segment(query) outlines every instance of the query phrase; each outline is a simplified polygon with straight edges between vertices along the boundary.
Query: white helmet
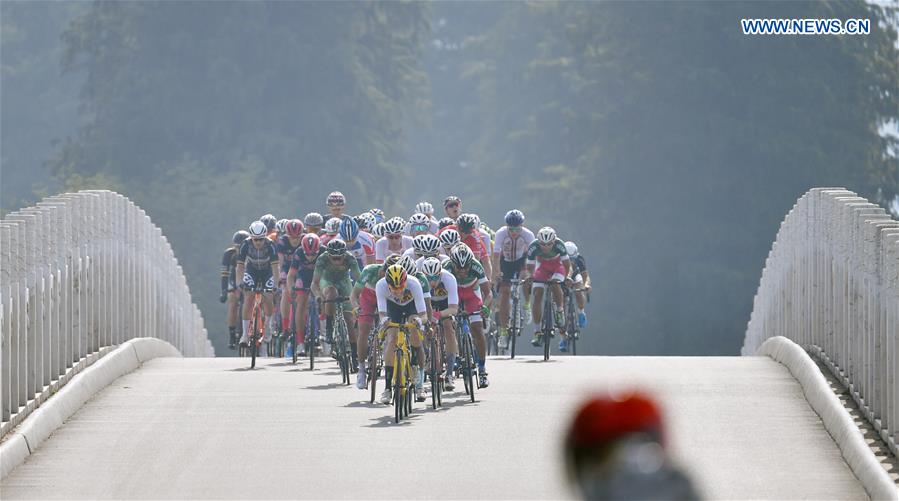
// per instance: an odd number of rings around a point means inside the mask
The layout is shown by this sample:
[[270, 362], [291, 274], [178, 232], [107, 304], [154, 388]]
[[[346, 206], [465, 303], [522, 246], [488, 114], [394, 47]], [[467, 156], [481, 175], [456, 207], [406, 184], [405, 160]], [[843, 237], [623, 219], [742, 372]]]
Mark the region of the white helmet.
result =
[[278, 233], [282, 234], [286, 232], [286, 227], [288, 220], [289, 219], [281, 219], [277, 221], [276, 225], [276, 229]]
[[250, 234], [251, 238], [255, 238], [264, 237], [268, 230], [266, 225], [261, 221], [257, 220], [250, 224], [248, 230]]
[[577, 257], [578, 255], [578, 248], [576, 244], [574, 242], [570, 241], [566, 241], [565, 243], [565, 247], [567, 252], [570, 257]]
[[433, 205], [429, 202], [423, 201], [418, 203], [415, 207], [415, 212], [424, 214], [429, 216], [433, 214], [434, 210]]
[[382, 238], [384, 235], [384, 223], [377, 223], [372, 227], [371, 231], [374, 236], [378, 239]]
[[368, 231], [371, 231], [377, 223], [375, 217], [372, 213], [368, 212], [364, 212], [357, 217], [364, 222], [365, 229]]
[[540, 229], [537, 235], [537, 239], [542, 243], [550, 243], [556, 241], [556, 233], [554, 229], [547, 226]]
[[396, 264], [402, 266], [406, 270], [407, 274], [413, 277], [417, 274], [418, 270], [416, 265], [413, 259], [407, 255], [405, 255], [398, 260]]
[[336, 234], [339, 232], [339, 228], [341, 221], [341, 219], [334, 217], [332, 217], [325, 223], [324, 228], [325, 232], [329, 234]]
[[459, 233], [453, 229], [445, 229], [439, 236], [439, 240], [444, 246], [451, 247], [453, 246], [461, 241]]
[[401, 218], [396, 217], [392, 218], [384, 223], [384, 234], [391, 234], [402, 233], [405, 225], [405, 221]]
[[455, 265], [461, 268], [463, 268], [469, 264], [474, 260], [474, 256], [470, 248], [465, 243], [458, 243], [450, 250], [450, 258]]
[[429, 224], [430, 220], [425, 214], [421, 213], [415, 213], [410, 217], [409, 222], [411, 225], [420, 224]]
[[433, 257], [429, 257], [424, 259], [421, 265], [421, 271], [426, 275], [432, 277], [440, 275], [442, 268], [443, 270], [441, 261], [437, 258]]
[[427, 256], [435, 256], [437, 253], [440, 245], [440, 241], [436, 236], [429, 234], [422, 234], [424, 235], [419, 235], [413, 238], [413, 248], [417, 254]]
[[476, 229], [480, 229], [481, 227], [481, 222], [480, 218], [477, 214], [473, 213], [471, 214], [475, 221], [475, 227]]

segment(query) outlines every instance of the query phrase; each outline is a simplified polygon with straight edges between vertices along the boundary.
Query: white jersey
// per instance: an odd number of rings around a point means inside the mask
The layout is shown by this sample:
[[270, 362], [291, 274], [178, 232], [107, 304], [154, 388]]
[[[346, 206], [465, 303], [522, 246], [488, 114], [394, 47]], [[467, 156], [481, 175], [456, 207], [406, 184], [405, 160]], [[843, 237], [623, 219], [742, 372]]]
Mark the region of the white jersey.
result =
[[376, 242], [375, 247], [375, 260], [382, 263], [390, 253], [401, 253], [408, 249], [412, 248], [413, 244], [413, 238], [403, 234], [401, 237], [402, 243], [402, 248], [398, 251], [393, 251], [389, 250], [389, 240], [387, 237], [383, 237]]
[[415, 250], [414, 248], [410, 248], [403, 251], [402, 256], [407, 256], [414, 260], [418, 258], [416, 258]]
[[378, 312], [387, 312], [387, 302], [390, 301], [400, 306], [404, 306], [414, 301], [417, 313], [421, 314], [427, 312], [426, 308], [423, 291], [421, 284], [416, 277], [409, 277], [406, 282], [406, 287], [401, 296], [394, 295], [388, 286], [385, 278], [381, 278], [377, 283], [375, 288], [378, 308]]
[[514, 235], [508, 231], [507, 226], [503, 226], [496, 232], [493, 250], [493, 254], [501, 254], [501, 259], [505, 261], [515, 261], [526, 256], [530, 244], [535, 240], [535, 236], [529, 229], [522, 227], [521, 231]]
[[485, 229], [479, 228], [480, 237], [484, 248], [488, 255], [490, 254], [490, 249], [492, 248], [490, 235]]
[[435, 301], [440, 301], [447, 300], [448, 305], [459, 305], [457, 281], [454, 275], [445, 269], [441, 271], [439, 282], [431, 289], [431, 299]]

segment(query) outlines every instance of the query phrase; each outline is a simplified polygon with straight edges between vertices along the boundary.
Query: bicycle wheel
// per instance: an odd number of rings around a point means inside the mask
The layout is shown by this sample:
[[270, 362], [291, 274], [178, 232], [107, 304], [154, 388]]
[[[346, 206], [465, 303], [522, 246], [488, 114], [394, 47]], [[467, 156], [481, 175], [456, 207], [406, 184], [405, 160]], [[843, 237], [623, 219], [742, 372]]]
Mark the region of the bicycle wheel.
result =
[[436, 410], [438, 403], [440, 389], [439, 382], [439, 365], [440, 355], [436, 336], [431, 339], [429, 354], [430, 361], [429, 366], [429, 377], [431, 385], [432, 404], [432, 408]]
[[475, 370], [474, 355], [474, 345], [471, 339], [471, 334], [469, 333], [465, 335], [465, 344], [468, 348], [464, 349], [469, 353], [466, 357], [468, 360], [466, 364], [468, 367], [468, 372], [465, 376], [468, 386], [471, 390], [468, 395], [474, 403], [474, 390], [476, 382], [474, 374]]
[[367, 369], [368, 373], [368, 382], [370, 386], [370, 403], [374, 403], [376, 398], [376, 383], [380, 373], [379, 360], [377, 353], [378, 348], [372, 345], [371, 342], [378, 343], [376, 336], [373, 341], [370, 341], [369, 350], [368, 365]]
[[466, 395], [470, 394], [471, 392], [470, 384], [468, 376], [470, 369], [469, 361], [470, 353], [468, 350], [468, 345], [465, 340], [465, 335], [463, 331], [459, 337], [458, 348], [459, 346], [459, 358], [458, 363]]
[[552, 308], [552, 302], [550, 298], [550, 291], [547, 287], [544, 291], [544, 301], [543, 324], [544, 357], [544, 361], [548, 361], [550, 354], [550, 347], [552, 340], [554, 318]]
[[395, 417], [395, 423], [399, 423], [402, 418], [405, 404], [403, 393], [405, 387], [403, 382], [404, 376], [403, 372], [404, 368], [402, 349], [397, 349], [394, 366], [395, 368], [393, 378], [393, 394]]

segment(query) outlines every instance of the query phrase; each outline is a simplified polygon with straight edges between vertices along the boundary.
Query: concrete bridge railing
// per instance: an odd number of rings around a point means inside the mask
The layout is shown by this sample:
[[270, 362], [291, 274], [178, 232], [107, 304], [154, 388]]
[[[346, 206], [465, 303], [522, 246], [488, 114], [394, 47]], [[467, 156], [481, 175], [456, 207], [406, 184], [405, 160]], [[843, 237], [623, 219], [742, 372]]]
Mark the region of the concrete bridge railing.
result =
[[191, 298], [184, 275], [167, 240], [144, 212], [125, 197], [109, 191], [84, 191], [46, 198], [35, 206], [8, 214], [0, 223], [0, 328], [2, 332], [0, 351], [0, 386], [2, 390], [2, 437], [77, 373], [123, 342], [138, 337], [154, 337], [169, 342], [185, 356], [214, 356], [201, 315]]
[[799, 199], [782, 223], [766, 262], [742, 349], [743, 355], [753, 355], [764, 341], [774, 335], [790, 338], [824, 363], [850, 390], [853, 397], [895, 454], [899, 440], [899, 223], [891, 218], [885, 210], [850, 191], [838, 188], [815, 188]]

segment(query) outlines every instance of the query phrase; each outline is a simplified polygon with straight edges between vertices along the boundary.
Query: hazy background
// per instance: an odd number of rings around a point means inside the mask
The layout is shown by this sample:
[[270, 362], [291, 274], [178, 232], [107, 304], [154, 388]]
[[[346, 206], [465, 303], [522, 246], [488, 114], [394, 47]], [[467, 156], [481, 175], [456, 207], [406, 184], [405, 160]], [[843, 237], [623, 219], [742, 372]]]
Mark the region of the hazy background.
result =
[[[899, 113], [899, 54], [896, 47], [896, 13], [862, 2], [657, 3], [141, 2], [4, 2], [0, 3], [0, 128], [0, 205], [7, 212], [64, 189], [107, 188], [124, 193], [145, 209], [170, 239], [219, 353], [226, 354], [224, 308], [218, 301], [220, 259], [232, 233], [265, 212], [288, 218], [323, 209], [326, 194], [336, 188], [346, 193], [352, 214], [376, 206], [406, 218], [419, 198], [439, 202], [452, 192], [495, 229], [507, 208], [523, 208], [533, 229], [549, 224], [580, 245], [594, 280], [589, 329], [580, 351], [597, 354], [738, 354], [765, 258], [783, 218], [797, 198], [814, 186], [844, 186], [887, 207], [899, 191], [899, 146], [893, 133]], [[873, 22], [869, 36], [743, 36], [740, 18], [868, 18]]]

